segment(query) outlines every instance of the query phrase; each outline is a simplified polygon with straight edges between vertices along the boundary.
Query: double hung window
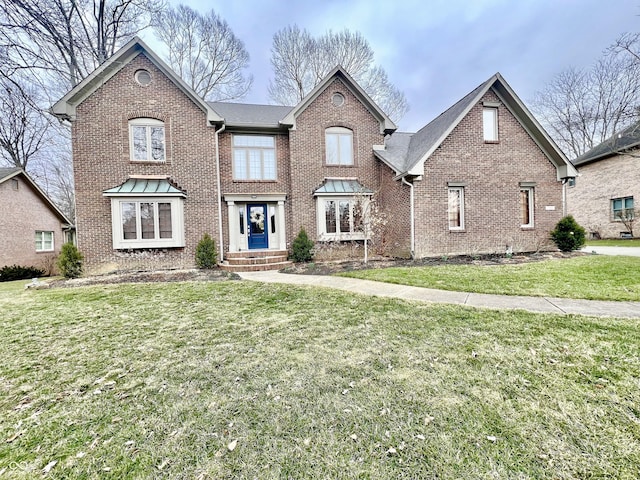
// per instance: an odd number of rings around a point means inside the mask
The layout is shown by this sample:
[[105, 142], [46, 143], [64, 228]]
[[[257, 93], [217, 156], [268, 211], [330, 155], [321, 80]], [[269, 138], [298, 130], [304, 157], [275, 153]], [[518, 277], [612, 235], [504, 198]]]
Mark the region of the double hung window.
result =
[[325, 138], [326, 160], [326, 165], [354, 165], [353, 150], [353, 134], [352, 130], [342, 127], [330, 127], [325, 130]]
[[130, 151], [130, 157], [131, 161], [142, 162], [164, 162], [166, 159], [165, 144], [165, 132], [164, 123], [159, 120], [148, 118], [137, 118], [129, 121]]
[[54, 231], [35, 231], [35, 248], [37, 252], [54, 251]]
[[612, 218], [615, 221], [620, 221], [634, 218], [634, 200], [633, 196], [628, 196], [630, 197], [615, 198], [611, 200], [611, 204]]
[[113, 239], [114, 248], [120, 249], [179, 247], [184, 246], [183, 205], [183, 198], [167, 197], [165, 198], [112, 198], [112, 217]]
[[364, 219], [363, 215], [366, 210], [366, 204], [369, 199], [357, 199], [353, 197], [318, 197], [318, 208], [319, 232], [321, 240], [360, 240], [365, 238], [364, 231]]

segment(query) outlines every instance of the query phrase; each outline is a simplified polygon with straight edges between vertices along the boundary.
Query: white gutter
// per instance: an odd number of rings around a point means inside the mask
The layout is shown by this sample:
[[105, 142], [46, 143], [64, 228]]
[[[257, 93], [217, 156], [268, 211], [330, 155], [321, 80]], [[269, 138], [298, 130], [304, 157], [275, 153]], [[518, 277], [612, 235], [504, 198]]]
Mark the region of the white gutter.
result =
[[414, 202], [414, 187], [413, 183], [408, 182], [405, 177], [400, 178], [404, 184], [410, 186], [410, 227], [411, 231], [410, 236], [410, 250], [411, 258], [415, 260], [415, 225]]
[[226, 124], [223, 123], [220, 129], [215, 131], [215, 146], [216, 168], [217, 195], [218, 217], [219, 245], [219, 260], [220, 262], [224, 261], [224, 253], [223, 232], [222, 209], [221, 179], [220, 170], [219, 140], [219, 134], [225, 130]]

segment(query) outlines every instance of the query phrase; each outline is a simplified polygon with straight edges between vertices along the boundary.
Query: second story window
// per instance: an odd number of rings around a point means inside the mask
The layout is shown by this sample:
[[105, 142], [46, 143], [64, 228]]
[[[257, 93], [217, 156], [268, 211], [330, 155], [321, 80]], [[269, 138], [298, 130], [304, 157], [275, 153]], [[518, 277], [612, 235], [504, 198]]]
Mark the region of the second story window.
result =
[[137, 118], [129, 121], [130, 151], [130, 157], [131, 161], [149, 162], [164, 162], [166, 158], [165, 155], [165, 134], [164, 123], [159, 120], [147, 118]]
[[326, 162], [327, 165], [354, 165], [353, 152], [353, 134], [352, 130], [342, 127], [331, 127], [326, 129], [325, 134]]
[[484, 142], [498, 142], [499, 139], [498, 134], [498, 108], [492, 107], [483, 107], [483, 122]]
[[276, 164], [275, 139], [273, 136], [260, 135], [233, 135], [233, 176], [234, 180], [277, 180]]

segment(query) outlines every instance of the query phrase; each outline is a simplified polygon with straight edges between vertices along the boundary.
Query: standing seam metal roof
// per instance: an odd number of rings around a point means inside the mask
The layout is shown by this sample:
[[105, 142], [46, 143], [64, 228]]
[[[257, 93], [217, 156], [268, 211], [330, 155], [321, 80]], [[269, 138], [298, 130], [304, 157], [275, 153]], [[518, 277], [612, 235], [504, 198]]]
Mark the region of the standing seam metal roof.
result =
[[322, 185], [312, 192], [316, 194], [373, 194], [374, 191], [364, 186], [357, 181], [352, 179], [349, 180], [345, 179], [326, 179]]
[[185, 192], [173, 186], [168, 179], [136, 179], [130, 178], [120, 185], [103, 191], [105, 195], [112, 194], [153, 195], [153, 194], [162, 195], [185, 195]]

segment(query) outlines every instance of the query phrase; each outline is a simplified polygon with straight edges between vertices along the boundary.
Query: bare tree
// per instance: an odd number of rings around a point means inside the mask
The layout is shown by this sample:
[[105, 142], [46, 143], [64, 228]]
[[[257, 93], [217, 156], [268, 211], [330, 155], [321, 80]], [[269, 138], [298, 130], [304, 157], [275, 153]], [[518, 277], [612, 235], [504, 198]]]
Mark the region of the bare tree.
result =
[[35, 89], [31, 86], [21, 84], [16, 78], [10, 80], [0, 77], [0, 115], [2, 119], [0, 123], [0, 157], [5, 164], [22, 168], [26, 170], [32, 159], [37, 157], [40, 152], [45, 148], [49, 138], [49, 122], [38, 106]]
[[391, 84], [386, 73], [382, 67], [374, 65], [374, 53], [367, 41], [360, 33], [347, 30], [335, 33], [330, 31], [318, 38], [314, 38], [305, 30], [301, 30], [296, 24], [285, 28], [274, 35], [271, 51], [271, 60], [274, 76], [269, 85], [268, 89], [271, 99], [279, 104], [292, 105], [300, 101], [337, 65], [341, 65], [363, 88], [380, 107], [394, 120], [402, 118], [408, 109], [408, 104], [403, 93]]
[[571, 156], [578, 157], [637, 120], [637, 110], [640, 99], [640, 62], [633, 57], [621, 55], [621, 51], [609, 50], [591, 69], [581, 70], [570, 68], [560, 73], [541, 91], [535, 95], [532, 108], [541, 119], [561, 148]]
[[121, 46], [150, 25], [152, 16], [165, 5], [163, 0], [0, 0], [0, 87], [1, 93], [0, 110], [3, 120], [0, 124], [0, 159], [6, 163], [23, 167], [67, 214], [70, 218], [74, 218], [73, 186], [68, 128], [55, 124], [45, 113], [52, 101], [76, 85], [116, 51]]
[[208, 100], [225, 101], [243, 98], [248, 92], [252, 84], [252, 77], [244, 74], [249, 62], [249, 55], [244, 46], [243, 42], [236, 37], [227, 22], [221, 18], [212, 10], [203, 15], [187, 6], [179, 5], [175, 9], [170, 7], [157, 15], [155, 32], [158, 39], [162, 41], [168, 50], [168, 63], [199, 95]]
[[0, 49], [5, 49], [12, 70], [36, 69], [47, 74], [58, 82], [63, 79], [63, 87], [67, 89], [76, 85], [100, 64], [112, 55], [118, 48], [150, 25], [151, 16], [163, 7], [161, 0], [0, 0]]
[[633, 232], [634, 225], [638, 216], [638, 212], [633, 208], [627, 208], [620, 211], [616, 212], [615, 218], [621, 221], [625, 227], [628, 231], [632, 238], [634, 237], [634, 230]]

